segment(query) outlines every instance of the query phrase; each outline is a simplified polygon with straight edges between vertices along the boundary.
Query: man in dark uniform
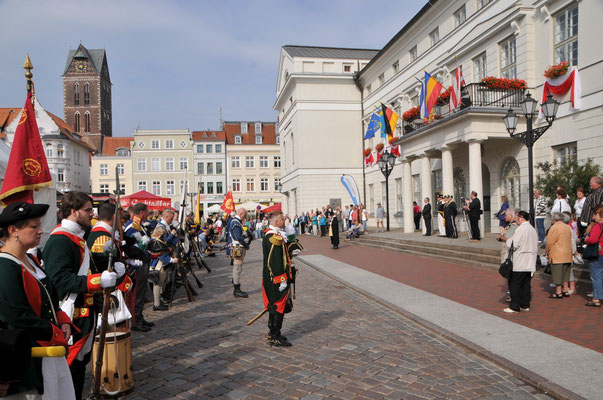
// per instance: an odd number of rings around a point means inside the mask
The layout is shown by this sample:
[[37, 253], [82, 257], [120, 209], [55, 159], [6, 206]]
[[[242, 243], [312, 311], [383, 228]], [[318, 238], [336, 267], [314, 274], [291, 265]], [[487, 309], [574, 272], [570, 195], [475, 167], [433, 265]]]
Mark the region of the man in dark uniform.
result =
[[481, 237], [479, 225], [479, 222], [482, 211], [481, 210], [481, 203], [477, 196], [477, 192], [472, 191], [470, 195], [471, 199], [466, 199], [467, 205], [464, 207], [467, 212], [467, 216], [469, 220], [471, 233], [471, 241], [476, 242], [480, 241]]
[[288, 347], [292, 344], [281, 333], [284, 314], [291, 311], [292, 303], [290, 296], [292, 279], [292, 262], [288, 254], [286, 234], [283, 230], [285, 223], [282, 211], [275, 211], [269, 214], [269, 226], [262, 241], [263, 257], [263, 278], [262, 282], [264, 306], [269, 311], [269, 329], [268, 342], [271, 346], [282, 347]]
[[336, 213], [331, 213], [332, 216], [329, 221], [329, 234], [332, 246], [332, 249], [338, 249], [339, 241], [339, 224]]
[[133, 206], [133, 215], [131, 219], [127, 221], [123, 230], [124, 236], [130, 238], [134, 243], [125, 249], [128, 256], [135, 263], [130, 263], [134, 270], [133, 277], [135, 277], [134, 292], [134, 314], [132, 330], [137, 331], [146, 332], [150, 331], [154, 323], [146, 321], [143, 314], [146, 291], [149, 286], [148, 281], [150, 260], [145, 251], [150, 241], [150, 239], [144, 226], [149, 214], [148, 206], [143, 203], [138, 203]]
[[61, 198], [61, 213], [64, 218], [61, 222], [52, 232], [44, 248], [43, 257], [46, 272], [59, 294], [61, 309], [72, 317], [73, 324], [81, 331], [73, 333], [69, 349], [68, 360], [77, 399], [81, 399], [85, 378], [86, 365], [90, 361], [96, 323], [97, 312], [94, 308], [94, 294], [101, 292], [102, 288], [109, 288], [115, 286], [117, 278], [123, 276], [125, 270], [113, 272], [105, 271], [100, 274], [90, 259], [90, 251], [83, 237], [86, 229], [90, 229], [91, 225], [90, 221], [93, 214], [92, 199], [86, 194], [82, 192], [69, 192]]
[[446, 236], [449, 238], [458, 238], [458, 235], [456, 225], [457, 208], [456, 204], [451, 196], [447, 194], [446, 199], [444, 206], [444, 212], [445, 222]]

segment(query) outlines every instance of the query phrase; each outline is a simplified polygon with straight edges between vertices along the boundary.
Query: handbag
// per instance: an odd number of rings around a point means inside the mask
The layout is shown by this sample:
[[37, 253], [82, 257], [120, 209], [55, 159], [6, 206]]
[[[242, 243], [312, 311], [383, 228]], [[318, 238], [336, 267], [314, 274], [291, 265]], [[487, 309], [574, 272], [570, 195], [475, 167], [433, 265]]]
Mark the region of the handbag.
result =
[[512, 243], [508, 251], [507, 256], [504, 262], [500, 264], [499, 270], [499, 274], [506, 279], [509, 279], [513, 270], [513, 265], [512, 258], [514, 250]]
[[603, 234], [603, 224], [601, 227], [601, 232], [599, 237], [596, 243], [592, 244], [586, 245], [583, 252], [582, 257], [583, 260], [594, 260], [598, 259], [599, 255], [599, 249], [601, 237]]

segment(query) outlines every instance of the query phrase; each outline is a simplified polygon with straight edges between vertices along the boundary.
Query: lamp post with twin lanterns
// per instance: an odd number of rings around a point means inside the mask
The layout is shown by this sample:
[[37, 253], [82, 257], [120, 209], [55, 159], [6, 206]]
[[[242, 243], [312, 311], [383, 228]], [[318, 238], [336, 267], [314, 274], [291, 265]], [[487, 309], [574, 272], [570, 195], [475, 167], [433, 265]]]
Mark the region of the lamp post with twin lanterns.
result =
[[546, 101], [541, 105], [546, 121], [547, 125], [533, 129], [533, 120], [537, 114], [537, 100], [533, 99], [528, 92], [526, 96], [520, 103], [523, 114], [526, 119], [527, 131], [516, 133], [515, 132], [519, 118], [511, 108], [503, 118], [504, 123], [507, 130], [511, 137], [521, 142], [527, 146], [528, 150], [529, 197], [529, 204], [530, 222], [533, 226], [535, 222], [533, 191], [534, 193], [533, 152], [533, 148], [534, 144], [552, 125], [557, 113], [559, 102], [553, 99], [552, 95], [549, 94]]
[[389, 231], [390, 229], [390, 223], [389, 200], [389, 188], [388, 179], [391, 172], [395, 163], [396, 157], [388, 151], [386, 150], [378, 162], [379, 167], [386, 179], [385, 183], [386, 193], [386, 230]]

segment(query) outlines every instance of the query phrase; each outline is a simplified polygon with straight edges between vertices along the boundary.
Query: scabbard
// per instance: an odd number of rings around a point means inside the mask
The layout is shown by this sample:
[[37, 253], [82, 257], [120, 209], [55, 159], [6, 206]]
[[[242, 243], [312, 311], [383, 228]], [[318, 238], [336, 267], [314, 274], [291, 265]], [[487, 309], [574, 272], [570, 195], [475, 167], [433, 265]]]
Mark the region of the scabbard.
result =
[[263, 316], [263, 315], [269, 310], [265, 309], [262, 311], [256, 316], [250, 320], [248, 321], [246, 325], [249, 326], [255, 322], [257, 320]]

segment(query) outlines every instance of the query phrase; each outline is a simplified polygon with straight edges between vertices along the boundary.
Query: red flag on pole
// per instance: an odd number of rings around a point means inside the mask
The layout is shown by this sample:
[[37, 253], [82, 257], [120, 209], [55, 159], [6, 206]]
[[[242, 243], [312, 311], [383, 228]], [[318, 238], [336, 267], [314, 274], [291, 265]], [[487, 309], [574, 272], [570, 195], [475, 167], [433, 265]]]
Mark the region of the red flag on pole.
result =
[[33, 203], [33, 191], [43, 187], [51, 186], [52, 180], [38, 128], [32, 103], [32, 93], [29, 92], [15, 132], [13, 140], [5, 177], [0, 194], [0, 204], [5, 205], [18, 201]]
[[232, 192], [233, 191], [229, 190], [226, 195], [224, 200], [220, 208], [226, 213], [230, 214], [231, 213], [235, 211], [235, 207]]

